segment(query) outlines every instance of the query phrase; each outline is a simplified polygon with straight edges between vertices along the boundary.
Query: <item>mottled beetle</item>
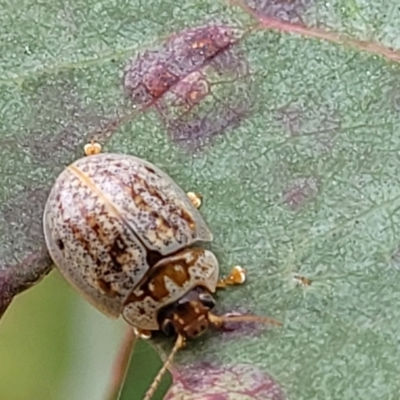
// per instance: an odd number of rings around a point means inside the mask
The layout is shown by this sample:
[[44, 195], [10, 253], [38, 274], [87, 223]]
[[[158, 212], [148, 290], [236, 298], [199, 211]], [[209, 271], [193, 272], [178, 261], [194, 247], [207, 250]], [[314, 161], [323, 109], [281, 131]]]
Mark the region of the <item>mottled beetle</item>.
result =
[[149, 162], [129, 155], [101, 153], [99, 144], [93, 143], [85, 147], [86, 156], [69, 165], [58, 177], [47, 200], [44, 213], [44, 230], [47, 247], [55, 264], [63, 275], [92, 305], [105, 314], [112, 317], [122, 316], [134, 328], [136, 335], [149, 339], [151, 332], [161, 330], [168, 334], [177, 334], [177, 340], [169, 358], [149, 389], [145, 399], [150, 399], [157, 385], [177, 350], [185, 345], [186, 339], [199, 336], [211, 326], [220, 327], [227, 321], [256, 321], [280, 324], [270, 319], [256, 316], [217, 316], [210, 311], [216, 305], [212, 295], [218, 287], [243, 283], [245, 279], [245, 269], [235, 266], [226, 279], [219, 279], [219, 267], [217, 259], [211, 251], [193, 246], [199, 242], [210, 242], [213, 236], [197, 208], [200, 204], [200, 198], [193, 193], [186, 194], [167, 174]]

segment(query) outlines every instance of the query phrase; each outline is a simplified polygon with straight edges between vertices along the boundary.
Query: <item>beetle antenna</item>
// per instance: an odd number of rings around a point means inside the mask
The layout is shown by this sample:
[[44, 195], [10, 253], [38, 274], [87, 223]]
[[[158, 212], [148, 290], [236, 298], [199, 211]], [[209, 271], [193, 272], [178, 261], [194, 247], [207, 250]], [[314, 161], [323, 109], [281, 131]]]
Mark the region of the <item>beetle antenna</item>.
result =
[[254, 315], [228, 315], [218, 316], [210, 312], [208, 314], [208, 319], [212, 324], [218, 328], [222, 327], [225, 323], [234, 322], [248, 322], [259, 323], [278, 326], [282, 326], [281, 322], [271, 318]]
[[153, 381], [151, 385], [147, 391], [143, 400], [151, 400], [165, 373], [170, 366], [176, 354], [179, 350], [185, 346], [186, 341], [183, 335], [178, 335], [177, 339], [171, 352], [156, 376]]

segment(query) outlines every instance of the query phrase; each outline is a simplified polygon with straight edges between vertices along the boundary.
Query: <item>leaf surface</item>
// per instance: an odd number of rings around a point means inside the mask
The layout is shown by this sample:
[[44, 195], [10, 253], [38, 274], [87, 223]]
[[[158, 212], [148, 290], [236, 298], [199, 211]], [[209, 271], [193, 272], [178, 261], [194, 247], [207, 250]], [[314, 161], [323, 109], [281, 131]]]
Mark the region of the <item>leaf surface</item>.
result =
[[[235, 399], [238, 393], [227, 385], [208, 386], [202, 379], [183, 385], [200, 370], [229, 379], [252, 366], [257, 388], [272, 387], [268, 393], [246, 388], [249, 399], [376, 398], [397, 398], [399, 367], [397, 353], [399, 251], [399, 67], [399, 11], [396, 2], [364, 6], [359, 2], [270, 1], [266, 0], [117, 2], [81, 1], [43, 4], [30, 0], [8, 3], [0, 17], [2, 36], [1, 78], [0, 177], [0, 314], [15, 294], [37, 282], [52, 266], [44, 247], [41, 218], [46, 197], [57, 174], [82, 153], [82, 145], [94, 137], [102, 141], [107, 151], [130, 153], [149, 160], [169, 173], [185, 190], [200, 191], [204, 197], [203, 214], [215, 237], [212, 247], [225, 274], [235, 263], [245, 266], [249, 272], [247, 285], [218, 294], [218, 311], [250, 312], [283, 320], [284, 328], [239, 327], [232, 332], [212, 334], [192, 344], [178, 355], [173, 371], [176, 384], [167, 397], [189, 390], [217, 400], [216, 386]], [[145, 64], [147, 95], [135, 97], [136, 110], [123, 87], [123, 72], [130, 60], [143, 84], [138, 60]], [[170, 76], [157, 84], [154, 70], [161, 66]], [[227, 32], [228, 41], [216, 43], [216, 33]], [[186, 55], [189, 47], [198, 51], [196, 60]], [[157, 342], [163, 355], [171, 342]]]

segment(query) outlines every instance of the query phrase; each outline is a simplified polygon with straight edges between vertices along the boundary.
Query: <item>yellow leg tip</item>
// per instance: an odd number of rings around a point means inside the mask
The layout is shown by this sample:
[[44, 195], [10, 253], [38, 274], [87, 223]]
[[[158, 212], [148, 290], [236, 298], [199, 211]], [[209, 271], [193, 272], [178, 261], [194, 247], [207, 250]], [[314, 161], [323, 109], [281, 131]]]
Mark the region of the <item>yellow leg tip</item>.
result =
[[243, 267], [239, 266], [234, 266], [236, 267], [233, 267], [230, 273], [227, 277], [222, 279], [218, 282], [217, 287], [222, 288], [227, 286], [238, 285], [243, 284], [246, 280], [247, 272]]
[[198, 209], [201, 206], [202, 202], [202, 195], [198, 193], [192, 192], [188, 192], [187, 195], [193, 206]]
[[151, 338], [152, 336], [152, 335], [151, 331], [143, 330], [139, 329], [135, 327], [133, 327], [134, 333], [136, 336], [142, 339], [147, 340]]
[[247, 273], [247, 272], [243, 267], [239, 266], [234, 266], [230, 274], [230, 276], [234, 284], [242, 284], [246, 281]]
[[84, 152], [86, 156], [88, 156], [98, 154], [101, 152], [102, 148], [100, 144], [96, 142], [92, 141], [91, 142], [85, 145], [84, 148]]

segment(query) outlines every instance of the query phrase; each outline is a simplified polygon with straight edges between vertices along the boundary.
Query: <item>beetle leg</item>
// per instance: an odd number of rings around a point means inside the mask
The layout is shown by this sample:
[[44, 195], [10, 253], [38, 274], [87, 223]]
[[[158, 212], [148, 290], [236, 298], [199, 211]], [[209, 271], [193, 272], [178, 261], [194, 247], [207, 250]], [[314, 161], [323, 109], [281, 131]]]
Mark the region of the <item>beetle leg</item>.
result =
[[192, 204], [195, 208], [199, 209], [202, 203], [202, 195], [199, 193], [191, 192], [187, 192], [187, 195]]
[[133, 327], [134, 332], [136, 336], [142, 339], [146, 340], [150, 339], [152, 335], [151, 331], [147, 330], [140, 329], [135, 327]]
[[243, 267], [239, 266], [234, 266], [236, 267], [233, 267], [229, 275], [224, 278], [220, 279], [217, 283], [217, 288], [225, 288], [226, 286], [230, 286], [242, 284], [245, 282], [246, 278], [246, 272], [247, 272]]
[[86, 144], [84, 147], [84, 152], [86, 156], [98, 154], [101, 152], [101, 145], [93, 140], [91, 142]]

